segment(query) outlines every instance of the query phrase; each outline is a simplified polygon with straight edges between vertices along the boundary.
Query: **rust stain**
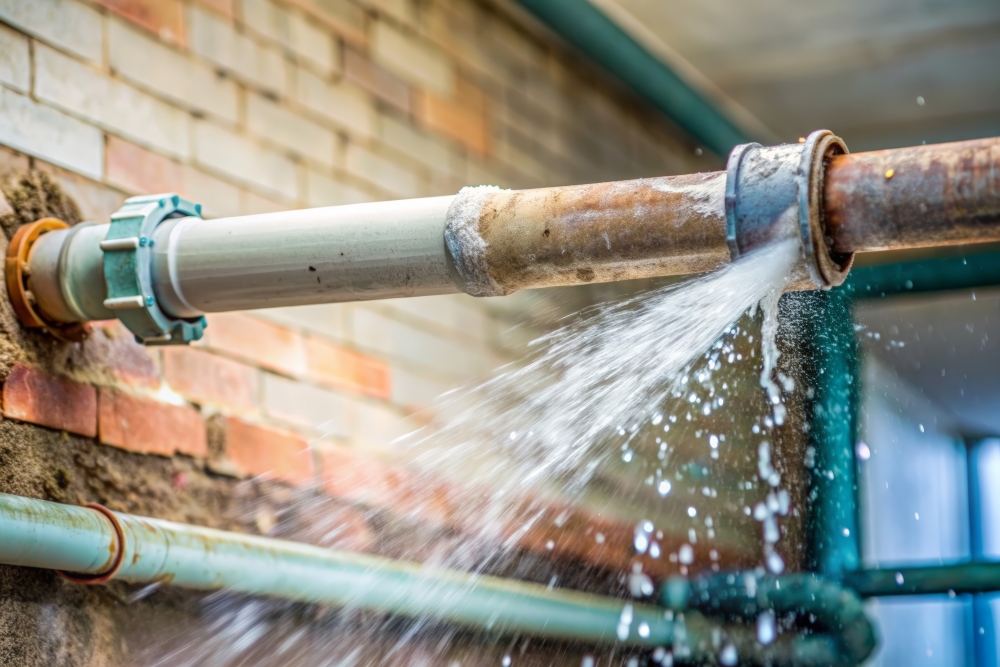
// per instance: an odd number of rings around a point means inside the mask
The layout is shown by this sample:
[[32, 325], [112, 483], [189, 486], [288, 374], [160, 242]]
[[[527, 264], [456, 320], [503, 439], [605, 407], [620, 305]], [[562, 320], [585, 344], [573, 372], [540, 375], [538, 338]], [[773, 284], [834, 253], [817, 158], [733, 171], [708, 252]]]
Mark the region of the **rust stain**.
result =
[[729, 261], [725, 227], [724, 196], [725, 173], [710, 173], [555, 188], [493, 193], [483, 204], [477, 230], [487, 244], [486, 260], [491, 278], [507, 292], [536, 287], [585, 283], [704, 272]]
[[830, 160], [825, 179], [823, 209], [828, 239], [833, 251], [839, 253], [891, 250], [1000, 241], [1000, 138], [985, 139], [836, 156]]

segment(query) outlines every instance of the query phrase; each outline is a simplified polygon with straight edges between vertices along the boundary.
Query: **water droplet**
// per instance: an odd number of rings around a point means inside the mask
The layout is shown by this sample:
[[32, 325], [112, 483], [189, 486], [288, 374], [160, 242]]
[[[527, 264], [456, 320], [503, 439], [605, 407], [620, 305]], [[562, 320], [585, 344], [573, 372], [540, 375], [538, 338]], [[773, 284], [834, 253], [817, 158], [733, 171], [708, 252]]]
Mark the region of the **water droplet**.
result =
[[719, 444], [719, 440], [718, 436], [714, 435], [710, 435], [709, 440], [710, 447], [715, 448], [717, 448]]
[[663, 416], [660, 414], [658, 414], [653, 417], [652, 422], [653, 426], [658, 425], [662, 422]]
[[904, 577], [902, 573], [898, 571], [895, 575], [895, 580], [897, 584], [897, 585], [902, 586], [904, 583]]
[[660, 557], [661, 553], [661, 547], [657, 542], [653, 542], [649, 548], [649, 553], [650, 557], [656, 559]]
[[605, 537], [603, 533], [598, 532], [595, 537], [595, 541], [599, 544], [603, 544], [605, 541]]
[[626, 463], [630, 462], [633, 458], [634, 453], [630, 450], [626, 449], [623, 453], [621, 458]]
[[696, 517], [697, 515], [697, 509], [694, 507], [688, 507], [687, 512], [688, 516], [692, 518]]
[[924, 106], [926, 102], [925, 103], [925, 98], [922, 96], [917, 96], [916, 101], [919, 106]]
[[690, 565], [693, 561], [694, 554], [692, 546], [688, 544], [683, 544], [678, 551], [678, 559], [681, 564]]
[[508, 667], [512, 664], [512, 660], [510, 656], [509, 655], [505, 655], [502, 659], [502, 666], [504, 667]]
[[548, 540], [546, 543], [546, 549], [551, 551], [552, 550], [553, 550], [555, 545], [553, 540]]
[[665, 496], [670, 493], [672, 487], [671, 483], [667, 480], [661, 480], [658, 485], [658, 491], [661, 496]]
[[581, 667], [595, 667], [595, 658], [590, 655], [585, 655], [581, 662]]
[[859, 460], [864, 461], [869, 460], [871, 455], [871, 451], [868, 445], [863, 441], [858, 441], [856, 448], [856, 455]]
[[648, 638], [650, 633], [650, 626], [645, 622], [641, 622], [638, 627], [638, 632], [639, 636], [644, 638]]
[[735, 666], [738, 662], [738, 654], [734, 644], [726, 644], [723, 648], [719, 656], [719, 661], [721, 665], [728, 667]]
[[783, 560], [779, 554], [775, 552], [768, 555], [766, 561], [769, 572], [770, 571], [774, 574], [780, 574], [783, 572], [785, 565]]
[[763, 645], [767, 645], [774, 641], [776, 637], [776, 618], [774, 612], [770, 610], [766, 610], [758, 616], [756, 626], [758, 642]]

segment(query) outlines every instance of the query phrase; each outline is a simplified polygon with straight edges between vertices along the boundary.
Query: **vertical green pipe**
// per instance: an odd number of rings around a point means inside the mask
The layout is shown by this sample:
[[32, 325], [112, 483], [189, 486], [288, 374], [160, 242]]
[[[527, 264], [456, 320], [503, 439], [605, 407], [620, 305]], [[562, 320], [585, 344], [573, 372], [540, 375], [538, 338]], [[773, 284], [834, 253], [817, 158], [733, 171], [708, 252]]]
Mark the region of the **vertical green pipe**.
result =
[[809, 517], [807, 524], [810, 570], [836, 579], [860, 566], [856, 462], [854, 452], [857, 429], [859, 396], [859, 362], [852, 315], [852, 289], [845, 287], [808, 295], [809, 306], [800, 310], [800, 324], [804, 330], [805, 347], [812, 361], [813, 381], [810, 427], [807, 438], [812, 454], [813, 465], [810, 472]]

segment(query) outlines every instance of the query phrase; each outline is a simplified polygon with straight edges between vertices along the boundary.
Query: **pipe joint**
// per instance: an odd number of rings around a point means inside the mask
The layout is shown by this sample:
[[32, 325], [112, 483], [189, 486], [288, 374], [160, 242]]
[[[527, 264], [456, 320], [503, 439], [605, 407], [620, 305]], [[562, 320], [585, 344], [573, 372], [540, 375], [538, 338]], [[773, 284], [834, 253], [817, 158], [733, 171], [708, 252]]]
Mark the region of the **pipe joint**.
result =
[[842, 284], [850, 270], [854, 253], [840, 254], [832, 252], [821, 213], [821, 201], [826, 163], [833, 156], [848, 153], [845, 143], [826, 129], [811, 133], [802, 143], [766, 147], [753, 143], [736, 146], [728, 160], [725, 202], [728, 246], [732, 260], [779, 239], [798, 236], [801, 242], [802, 260], [800, 274], [791, 283], [791, 289], [827, 289]]
[[129, 198], [120, 210], [112, 215], [110, 229], [99, 247], [103, 252], [103, 269], [108, 294], [102, 304], [126, 325], [140, 343], [157, 345], [170, 344], [184, 344], [200, 339], [207, 323], [204, 317], [180, 318], [172, 317], [160, 305], [154, 291], [153, 260], [154, 233], [158, 225], [168, 219], [180, 217], [200, 217], [201, 206], [184, 200], [174, 193]]

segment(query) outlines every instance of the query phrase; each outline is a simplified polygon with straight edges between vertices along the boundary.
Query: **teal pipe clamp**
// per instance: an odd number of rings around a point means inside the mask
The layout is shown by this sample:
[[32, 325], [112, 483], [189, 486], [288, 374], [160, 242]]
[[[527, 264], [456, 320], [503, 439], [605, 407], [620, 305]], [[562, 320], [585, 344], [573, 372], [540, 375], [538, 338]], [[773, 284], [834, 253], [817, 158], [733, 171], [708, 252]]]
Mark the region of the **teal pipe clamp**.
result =
[[200, 339], [207, 324], [204, 317], [185, 319], [171, 317], [161, 309], [154, 294], [151, 267], [155, 228], [166, 219], [180, 217], [201, 217], [201, 207], [174, 194], [162, 194], [128, 198], [120, 210], [111, 216], [110, 230], [100, 246], [104, 253], [103, 266], [108, 295], [103, 305], [115, 314], [136, 337], [137, 342], [148, 345], [185, 344]]
[[[659, 604], [676, 611], [693, 610], [712, 616], [720, 616], [735, 622], [756, 619], [757, 631], [754, 638], [761, 645], [757, 653], [765, 664], [770, 664], [778, 654], [789, 651], [781, 642], [790, 642], [795, 665], [856, 665], [864, 661], [874, 649], [877, 641], [874, 629], [864, 612], [862, 600], [856, 592], [813, 573], [799, 573], [780, 576], [759, 576], [753, 572], [723, 573], [693, 579], [671, 578], [664, 583], [659, 594]], [[802, 629], [797, 632], [778, 635], [779, 623], [789, 618], [799, 621]]]

